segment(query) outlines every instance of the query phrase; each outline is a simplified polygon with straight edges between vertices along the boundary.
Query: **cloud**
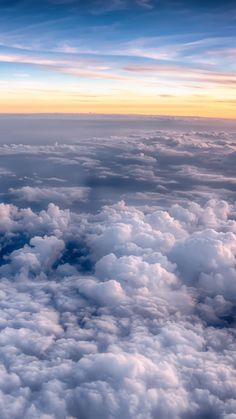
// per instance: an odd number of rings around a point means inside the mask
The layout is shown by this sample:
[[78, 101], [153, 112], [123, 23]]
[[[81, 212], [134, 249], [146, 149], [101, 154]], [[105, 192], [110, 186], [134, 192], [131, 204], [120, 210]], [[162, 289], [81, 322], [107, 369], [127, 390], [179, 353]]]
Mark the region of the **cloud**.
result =
[[154, 7], [153, 2], [152, 0], [137, 0], [138, 5], [139, 5], [144, 8], [151, 9]]
[[[16, 276], [20, 279], [26, 276], [31, 277], [31, 275], [38, 275], [42, 272], [46, 273], [51, 270], [52, 266], [58, 259], [64, 249], [64, 245], [63, 241], [54, 236], [46, 237], [48, 236], [39, 237], [41, 236], [36, 236], [31, 239], [29, 245], [26, 245], [22, 248], [18, 250], [13, 251], [10, 256], [11, 266], [13, 272], [16, 272]], [[3, 273], [6, 274], [5, 270], [3, 266]]]
[[133, 10], [135, 8], [148, 9], [152, 9], [154, 6], [154, 1], [152, 0], [114, 0], [107, 2], [109, 1], [100, 0], [96, 0], [92, 3], [91, 10], [92, 8], [92, 13], [97, 14], [113, 12], [118, 11], [124, 11], [129, 9]]
[[11, 171], [11, 170], [4, 167], [0, 167], [0, 177], [11, 176], [15, 177], [13, 176], [15, 176], [14, 172]]
[[[131, 118], [121, 118], [122, 125], [113, 117], [68, 117], [54, 117], [62, 137], [51, 133], [51, 119], [40, 116], [29, 119], [20, 118], [21, 123], [49, 131], [51, 143], [13, 144], [11, 134], [7, 143], [0, 146], [5, 165], [13, 161], [16, 176], [1, 197], [9, 200], [0, 204], [0, 405], [2, 418], [94, 418], [155, 419], [234, 418], [236, 397], [234, 364], [236, 291], [235, 261], [236, 243], [236, 207], [234, 201], [234, 191], [230, 189], [234, 171], [234, 128], [224, 128], [224, 122], [214, 121], [214, 130], [207, 127], [213, 121], [163, 118], [133, 118], [137, 130], [131, 129]], [[83, 137], [83, 124], [92, 126], [97, 138], [78, 139], [77, 132]], [[53, 186], [58, 177], [67, 181], [68, 187]], [[67, 169], [71, 160], [76, 166], [76, 188], [73, 171]], [[218, 174], [225, 187], [224, 191], [214, 182]], [[74, 127], [73, 141], [68, 139], [68, 125]], [[98, 129], [102, 119], [107, 137]], [[215, 184], [214, 198], [206, 199], [211, 193]], [[40, 178], [43, 183], [34, 187], [34, 182]], [[85, 200], [82, 212], [78, 205]], [[111, 123], [111, 136], [107, 132]], [[31, 161], [31, 168], [24, 163]], [[30, 186], [23, 186], [30, 179]], [[19, 134], [18, 142], [24, 142]]]
[[70, 203], [87, 200], [88, 196], [90, 192], [90, 189], [85, 187], [54, 187], [50, 188], [42, 187], [35, 187], [25, 186], [18, 189], [11, 188], [10, 193], [16, 196], [20, 200], [24, 200], [27, 202], [33, 202], [50, 201], [67, 203], [67, 205], [69, 201]]
[[[6, 193], [10, 201], [18, 205], [20, 201], [40, 203], [41, 197], [46, 205], [52, 200], [59, 204], [67, 205], [86, 202], [91, 206], [104, 204], [109, 196], [104, 199], [103, 191], [110, 189], [110, 202], [122, 200], [141, 206], [145, 202], [144, 195], [152, 200], [152, 205], [160, 204], [166, 207], [167, 203], [181, 203], [190, 199], [197, 202], [209, 198], [231, 200], [235, 198], [235, 185], [234, 168], [235, 164], [234, 137], [235, 128], [232, 121], [215, 121], [214, 131], [209, 132], [210, 120], [178, 119], [151, 117], [146, 119], [134, 117], [136, 127], [130, 135], [130, 126], [133, 122], [127, 118], [122, 118], [122, 127], [123, 133], [119, 132], [117, 121], [114, 116], [106, 117], [100, 116], [92, 117], [93, 122], [88, 126], [88, 116], [73, 116], [69, 115], [59, 119], [55, 116], [45, 119], [42, 125], [42, 117], [31, 117], [29, 125], [24, 117], [12, 122], [10, 136], [14, 142], [0, 145], [1, 156], [7, 156], [6, 162], [13, 158], [16, 162], [14, 170], [16, 177], [21, 182], [17, 186], [6, 179]], [[38, 144], [32, 145], [30, 126], [36, 133]], [[5, 117], [2, 122], [2, 134], [12, 119]], [[40, 144], [41, 131], [47, 140], [48, 144]], [[29, 155], [35, 170], [34, 176], [28, 163]], [[60, 188], [55, 178], [63, 179], [65, 184]], [[58, 129], [52, 136], [52, 131], [56, 120]], [[78, 129], [86, 139], [82, 140], [78, 139]], [[22, 165], [17, 164], [18, 158], [25, 162], [23, 172]], [[86, 133], [89, 128], [92, 138], [86, 138]], [[68, 126], [70, 126], [70, 141], [68, 141]], [[66, 169], [76, 166], [76, 171]], [[171, 122], [172, 129], [166, 129]], [[5, 169], [10, 170], [8, 163]], [[45, 180], [45, 169], [48, 175]], [[105, 121], [102, 126], [101, 121]]]
[[[234, 414], [235, 376], [232, 366], [233, 330], [231, 326], [235, 305], [235, 253], [236, 243], [232, 215], [236, 209], [228, 202], [212, 200], [203, 206], [190, 202], [185, 207], [175, 204], [167, 210], [142, 211], [123, 202], [105, 207], [95, 214], [80, 214], [60, 209], [52, 203], [47, 210], [36, 213], [29, 209], [20, 209], [12, 205], [1, 204], [1, 212], [3, 243], [15, 243], [11, 248], [5, 247], [1, 271], [0, 295], [1, 321], [0, 345], [1, 375], [0, 385], [3, 417], [34, 417], [40, 416], [102, 418], [114, 417], [167, 418], [205, 417], [211, 415], [215, 417], [229, 417]], [[79, 251], [68, 264], [66, 257], [68, 245], [71, 253], [81, 247], [83, 242], [93, 267], [89, 272], [79, 271], [84, 255]], [[21, 244], [18, 236], [24, 237], [25, 244]]]

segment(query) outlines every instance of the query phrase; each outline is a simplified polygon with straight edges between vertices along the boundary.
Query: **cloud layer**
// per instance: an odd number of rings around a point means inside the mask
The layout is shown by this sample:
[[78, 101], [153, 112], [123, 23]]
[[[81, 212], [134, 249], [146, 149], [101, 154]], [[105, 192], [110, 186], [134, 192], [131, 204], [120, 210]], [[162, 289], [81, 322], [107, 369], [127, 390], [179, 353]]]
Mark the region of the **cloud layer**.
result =
[[1, 117], [0, 137], [1, 199], [0, 212], [0, 416], [4, 419], [72, 418], [85, 419], [235, 419], [236, 405], [235, 340], [236, 287], [235, 124], [228, 122], [211, 121], [194, 119], [90, 117], [48, 117], [40, 116], [15, 118]]
[[236, 294], [235, 260], [236, 242], [235, 207], [223, 201], [210, 200], [203, 206], [189, 202], [187, 206], [174, 205], [168, 210], [143, 211], [122, 202], [105, 207], [95, 215], [76, 214], [67, 210], [61, 210], [54, 204], [50, 204], [47, 210], [36, 213], [28, 209], [20, 209], [12, 205], [1, 204], [1, 250], [2, 256], [0, 292], [1, 321], [0, 346], [1, 366], [0, 399], [2, 418], [36, 418], [40, 417], [69, 418], [170, 418], [235, 418], [235, 350], [234, 330]]
[[[102, 205], [123, 200], [127, 203], [141, 206], [147, 201], [149, 206], [161, 205], [165, 208], [176, 202], [181, 204], [191, 199], [203, 205], [208, 198], [223, 199], [232, 203], [235, 199], [235, 166], [236, 162], [235, 145], [236, 124], [232, 121], [217, 121], [183, 118], [130, 118], [75, 116], [70, 115], [62, 117], [40, 117], [22, 118], [1, 117], [0, 134], [2, 141], [0, 145], [0, 159], [2, 192], [6, 201], [20, 206], [35, 205], [40, 209], [52, 201], [65, 208], [72, 208], [77, 211], [79, 205], [89, 211], [99, 209]], [[34, 134], [34, 143], [32, 143], [32, 130]]]

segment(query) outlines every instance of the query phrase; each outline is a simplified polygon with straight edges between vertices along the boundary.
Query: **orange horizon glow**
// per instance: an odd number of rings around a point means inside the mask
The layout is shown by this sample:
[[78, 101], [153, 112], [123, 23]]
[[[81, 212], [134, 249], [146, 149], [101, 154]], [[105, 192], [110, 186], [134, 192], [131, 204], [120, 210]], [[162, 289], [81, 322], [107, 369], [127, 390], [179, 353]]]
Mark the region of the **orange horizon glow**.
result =
[[[13, 27], [3, 33], [0, 48], [0, 113], [77, 113], [155, 115], [186, 116], [236, 119], [236, 102], [235, 41], [228, 33], [215, 35], [204, 26], [206, 33], [201, 31], [193, 33], [187, 18], [185, 33], [175, 33], [169, 25], [170, 34], [159, 32], [153, 21], [152, 35], [148, 32], [152, 10], [144, 28], [135, 21], [133, 25], [133, 35], [129, 34], [129, 22], [125, 21], [123, 34], [122, 29], [113, 26], [113, 17], [108, 14], [107, 18], [112, 20], [111, 25], [106, 28], [101, 27], [100, 33], [93, 31], [92, 15], [84, 16], [83, 31], [79, 35], [76, 18], [69, 13], [70, 27], [68, 34], [68, 21], [63, 17], [52, 22], [48, 19], [26, 25]], [[100, 18], [97, 14], [95, 20], [100, 25]], [[173, 16], [173, 26], [175, 23], [175, 16]]]
[[97, 114], [105, 114], [110, 115], [114, 114], [125, 115], [154, 115], [185, 116], [230, 119], [236, 119], [235, 104], [225, 103], [214, 101], [208, 98], [204, 99], [189, 98], [184, 101], [183, 98], [164, 98], [154, 101], [143, 100], [143, 98], [136, 102], [131, 100], [127, 101], [118, 101], [112, 100], [104, 102], [98, 100], [94, 103], [83, 101], [72, 104], [69, 99], [59, 97], [56, 99], [48, 97], [44, 97], [32, 102], [29, 98], [20, 99], [10, 98], [5, 98], [3, 102], [0, 100], [0, 114], [43, 114], [47, 113], [52, 114], [56, 113], [67, 114], [86, 114], [90, 113]]

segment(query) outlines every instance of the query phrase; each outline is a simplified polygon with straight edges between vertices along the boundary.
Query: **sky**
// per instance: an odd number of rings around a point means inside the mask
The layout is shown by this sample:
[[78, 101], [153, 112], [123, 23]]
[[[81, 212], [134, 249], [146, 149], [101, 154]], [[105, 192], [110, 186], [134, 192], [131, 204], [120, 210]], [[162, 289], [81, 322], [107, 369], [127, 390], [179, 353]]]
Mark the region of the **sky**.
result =
[[81, 0], [44, 0], [40, 1], [26, 0], [5, 1], [0, 0], [0, 113], [86, 113], [176, 115], [232, 118], [236, 118], [236, 7], [233, 1], [139, 0], [91, 0], [85, 2]]

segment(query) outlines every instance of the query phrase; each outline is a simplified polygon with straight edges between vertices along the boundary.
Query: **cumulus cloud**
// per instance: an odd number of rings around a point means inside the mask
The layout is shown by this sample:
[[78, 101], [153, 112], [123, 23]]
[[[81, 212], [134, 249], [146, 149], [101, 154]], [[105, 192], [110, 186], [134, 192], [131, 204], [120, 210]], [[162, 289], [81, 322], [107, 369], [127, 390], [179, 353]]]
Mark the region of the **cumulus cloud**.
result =
[[[146, 212], [121, 202], [104, 208], [96, 214], [77, 214], [67, 210], [61, 210], [53, 204], [38, 213], [11, 205], [1, 204], [2, 234], [7, 243], [16, 242], [19, 248], [3, 246], [0, 289], [1, 324], [0, 343], [1, 377], [0, 384], [2, 417], [107, 418], [170, 418], [233, 417], [235, 410], [235, 391], [234, 350], [233, 321], [235, 310], [235, 260], [236, 238], [233, 230], [235, 223], [231, 217], [236, 208], [224, 201], [210, 201], [203, 206], [191, 202], [185, 207], [175, 204], [167, 211], [159, 209]], [[84, 253], [76, 251], [75, 258], [67, 262], [68, 247], [72, 253], [84, 245], [91, 262], [89, 271], [81, 270]], [[19, 240], [19, 236], [24, 236], [24, 245]]]
[[[52, 267], [54, 263], [58, 260], [59, 256], [64, 248], [64, 242], [56, 237], [52, 236], [48, 237], [46, 236], [42, 237], [36, 236], [31, 239], [29, 245], [25, 245], [24, 247], [18, 250], [13, 251], [10, 256], [11, 266], [12, 270], [16, 273], [17, 276], [22, 277], [28, 276], [29, 277], [33, 274], [38, 275], [42, 272], [48, 273]], [[3, 274], [5, 272], [3, 266]]]
[[[236, 410], [235, 337], [236, 285], [235, 255], [236, 251], [236, 211], [234, 185], [234, 133], [230, 131], [194, 130], [194, 121], [184, 130], [182, 125], [190, 123], [170, 120], [175, 126], [170, 130], [162, 129], [109, 137], [45, 144], [0, 144], [1, 155], [16, 162], [14, 169], [17, 178], [6, 180], [7, 190], [1, 195], [0, 214], [0, 416], [4, 419], [33, 418], [126, 419], [172, 419], [234, 418]], [[54, 183], [59, 178], [67, 182], [60, 187]], [[35, 180], [41, 179], [43, 183], [34, 185]], [[31, 162], [35, 172], [26, 163]]]

